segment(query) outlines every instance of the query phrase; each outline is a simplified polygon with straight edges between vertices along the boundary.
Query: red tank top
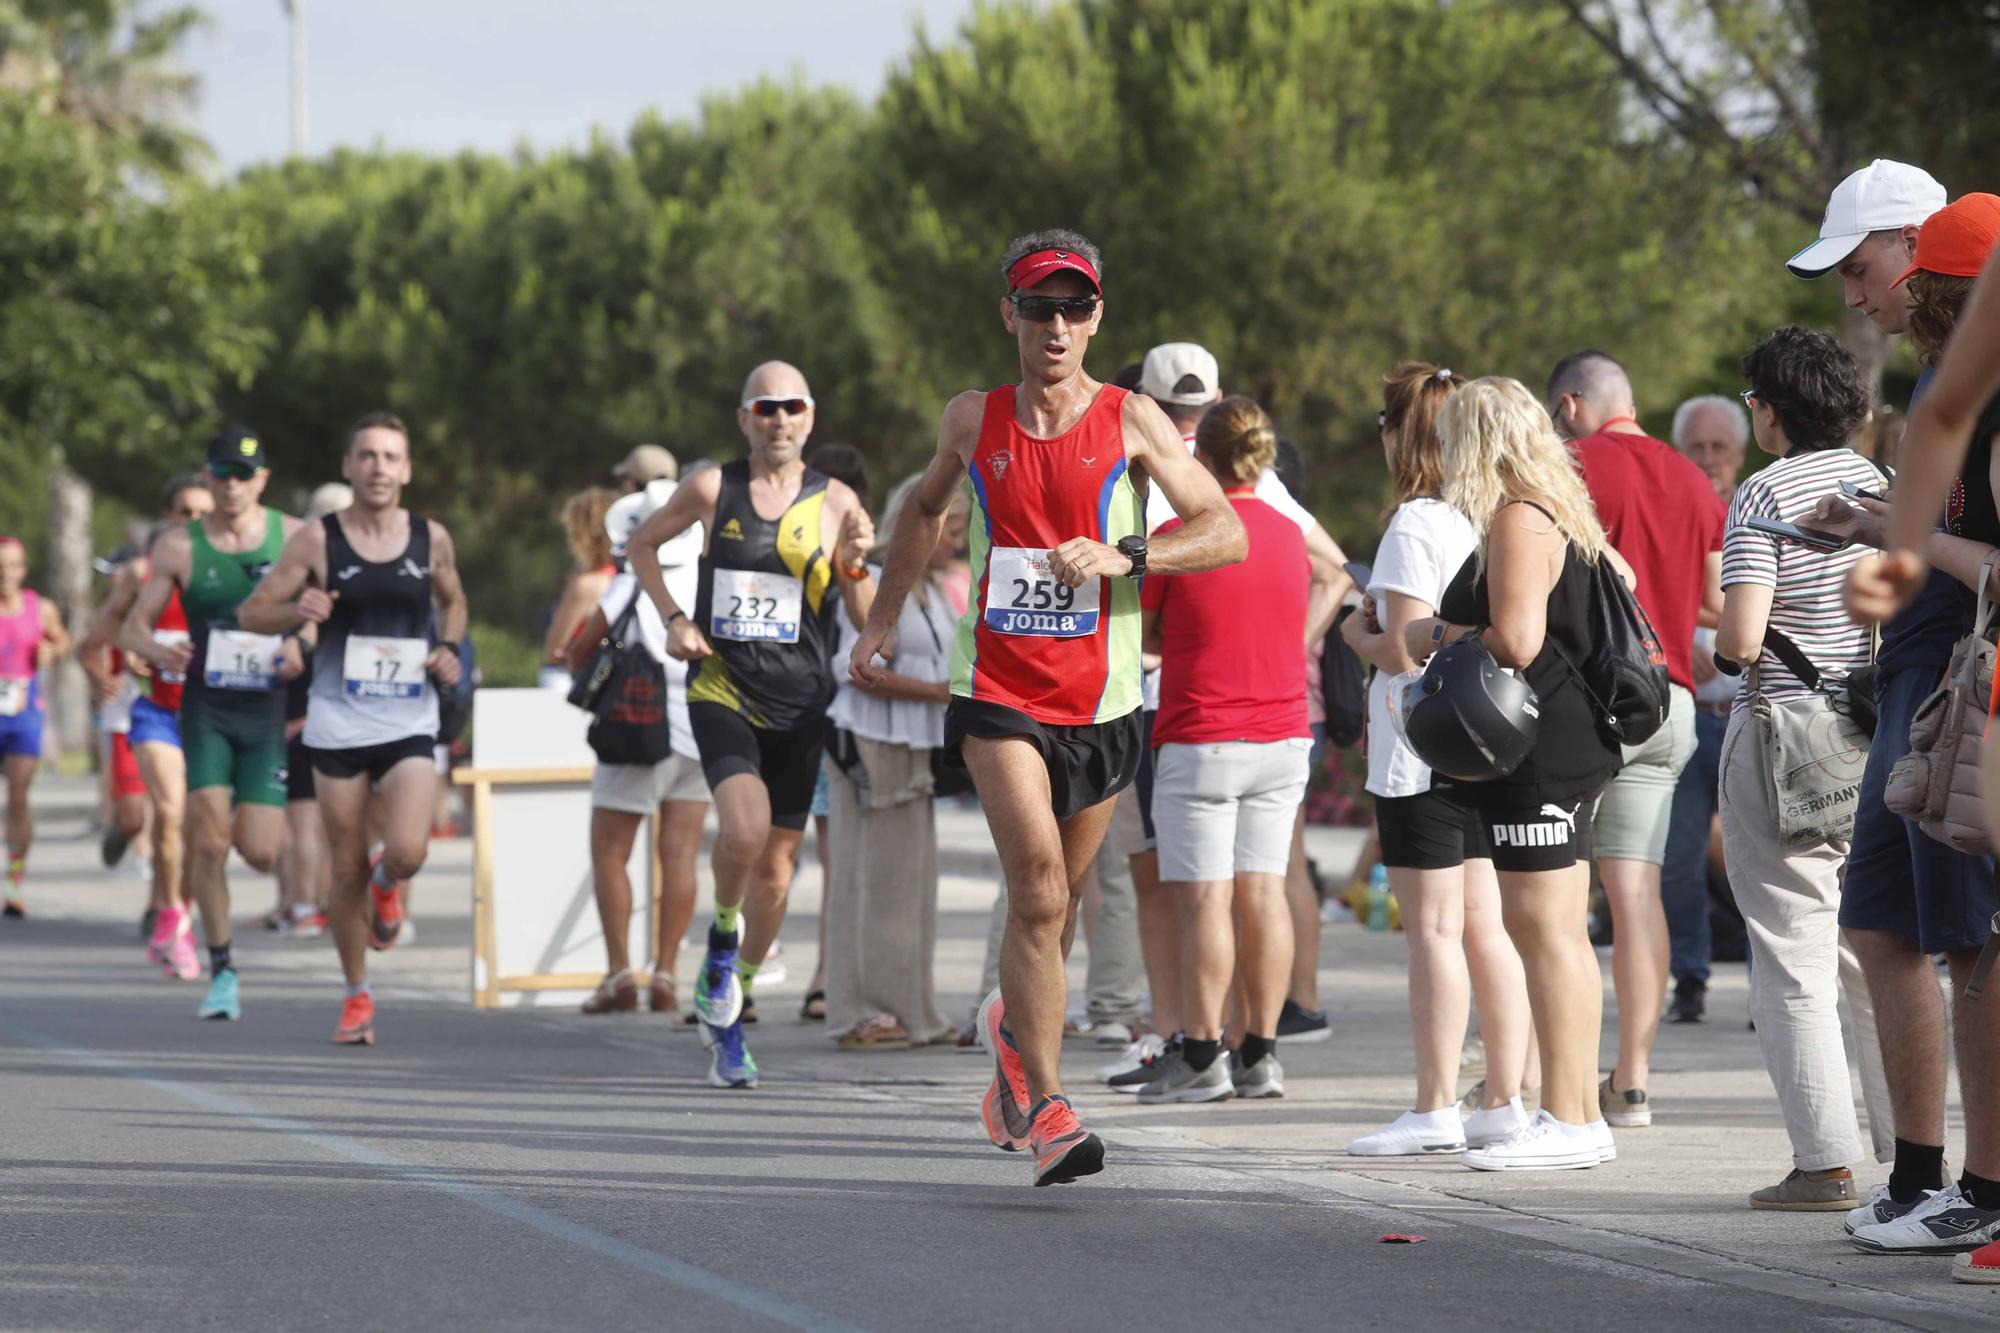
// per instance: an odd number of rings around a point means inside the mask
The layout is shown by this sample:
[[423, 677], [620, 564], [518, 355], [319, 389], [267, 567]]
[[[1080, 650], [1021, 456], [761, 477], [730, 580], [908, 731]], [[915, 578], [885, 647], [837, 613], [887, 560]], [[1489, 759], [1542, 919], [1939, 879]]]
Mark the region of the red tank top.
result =
[[1139, 589], [1136, 580], [1103, 578], [1076, 590], [1065, 587], [1049, 573], [1049, 550], [1072, 538], [1086, 537], [1109, 544], [1145, 531], [1143, 505], [1126, 468], [1122, 415], [1126, 391], [1105, 385], [1077, 423], [1061, 436], [1046, 440], [1027, 434], [1015, 419], [1016, 388], [1010, 385], [987, 393], [979, 438], [969, 462], [969, 479], [979, 514], [968, 532], [974, 592], [954, 639], [952, 694], [1002, 705], [1049, 725], [1087, 725], [1116, 719], [1140, 706]]
[[[172, 589], [169, 598], [154, 626], [155, 637], [164, 642], [187, 641], [188, 623], [181, 601], [180, 592], [177, 586]], [[179, 710], [185, 677], [155, 668], [147, 678], [148, 697], [159, 708], [174, 712]]]

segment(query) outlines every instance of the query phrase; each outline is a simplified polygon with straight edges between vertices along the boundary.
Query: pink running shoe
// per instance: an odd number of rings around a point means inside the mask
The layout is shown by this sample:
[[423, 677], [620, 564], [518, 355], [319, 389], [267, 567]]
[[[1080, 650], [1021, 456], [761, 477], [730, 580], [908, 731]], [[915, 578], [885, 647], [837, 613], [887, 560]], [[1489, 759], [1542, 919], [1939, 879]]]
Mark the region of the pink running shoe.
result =
[[146, 953], [148, 963], [170, 967], [174, 939], [180, 924], [186, 920], [186, 914], [181, 908], [169, 907], [158, 912]]
[[178, 928], [172, 939], [170, 958], [166, 968], [167, 974], [184, 981], [196, 980], [201, 976], [202, 970], [191, 922], [187, 914], [183, 912], [179, 914]]
[[1025, 1072], [1011, 1036], [1004, 1028], [1005, 1006], [997, 987], [982, 1003], [976, 1021], [976, 1029], [981, 1042], [995, 1058], [995, 1074], [981, 1102], [981, 1121], [993, 1143], [1004, 1151], [1018, 1151], [1028, 1146], [1032, 1127], [1027, 1107], [1028, 1093]]

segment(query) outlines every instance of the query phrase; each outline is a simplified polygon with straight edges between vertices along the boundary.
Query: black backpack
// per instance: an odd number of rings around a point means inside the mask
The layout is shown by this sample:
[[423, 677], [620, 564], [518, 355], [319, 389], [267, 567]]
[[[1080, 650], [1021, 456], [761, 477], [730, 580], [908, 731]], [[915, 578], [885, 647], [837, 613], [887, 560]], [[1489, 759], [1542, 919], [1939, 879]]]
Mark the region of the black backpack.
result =
[[633, 630], [642, 589], [635, 589], [633, 600], [598, 645], [571, 690], [567, 700], [593, 714], [586, 741], [602, 763], [620, 765], [655, 765], [671, 754], [667, 682], [664, 668]]
[[1667, 719], [1670, 697], [1666, 657], [1648, 616], [1609, 559], [1600, 558], [1592, 570], [1590, 594], [1590, 652], [1580, 666], [1550, 640], [1592, 702], [1601, 736], [1613, 745], [1637, 746], [1654, 736]]
[[1341, 625], [1348, 616], [1359, 613], [1359, 607], [1347, 606], [1339, 611], [1329, 632], [1325, 637], [1321, 660], [1321, 686], [1326, 718], [1326, 739], [1336, 747], [1350, 748], [1359, 743], [1365, 733], [1368, 713], [1367, 694], [1367, 667], [1341, 635]]

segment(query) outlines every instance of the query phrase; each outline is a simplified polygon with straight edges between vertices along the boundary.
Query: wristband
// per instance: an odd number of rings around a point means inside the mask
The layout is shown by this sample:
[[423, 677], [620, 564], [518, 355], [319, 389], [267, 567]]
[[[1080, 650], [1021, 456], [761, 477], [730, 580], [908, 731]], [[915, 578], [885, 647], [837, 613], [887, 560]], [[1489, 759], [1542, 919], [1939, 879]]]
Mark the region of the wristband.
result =
[[842, 572], [849, 581], [858, 582], [868, 577], [866, 565], [849, 568], [843, 567]]
[[677, 608], [666, 620], [664, 624], [668, 626], [672, 625], [676, 620], [685, 619], [685, 612]]

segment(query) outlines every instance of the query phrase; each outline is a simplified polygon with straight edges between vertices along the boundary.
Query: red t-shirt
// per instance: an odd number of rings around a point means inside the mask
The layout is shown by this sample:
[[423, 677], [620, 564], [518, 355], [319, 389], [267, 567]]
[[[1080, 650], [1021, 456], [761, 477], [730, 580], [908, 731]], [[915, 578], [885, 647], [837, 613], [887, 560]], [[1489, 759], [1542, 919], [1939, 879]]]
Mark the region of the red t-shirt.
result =
[[1703, 599], [1707, 555], [1722, 550], [1727, 511], [1704, 473], [1670, 445], [1646, 435], [1602, 430], [1571, 445], [1609, 541], [1634, 569], [1637, 579], [1636, 598], [1651, 620], [1666, 658], [1671, 681], [1693, 690], [1692, 644]]
[[[1162, 660], [1159, 709], [1152, 744], [1239, 741], [1269, 742], [1311, 735], [1307, 715], [1304, 634], [1311, 571], [1303, 534], [1294, 521], [1251, 495], [1230, 495], [1246, 530], [1249, 545], [1243, 562], [1196, 574], [1146, 574], [1141, 583], [1141, 607], [1159, 615]], [[1176, 518], [1157, 529], [1164, 534], [1182, 525]]]

